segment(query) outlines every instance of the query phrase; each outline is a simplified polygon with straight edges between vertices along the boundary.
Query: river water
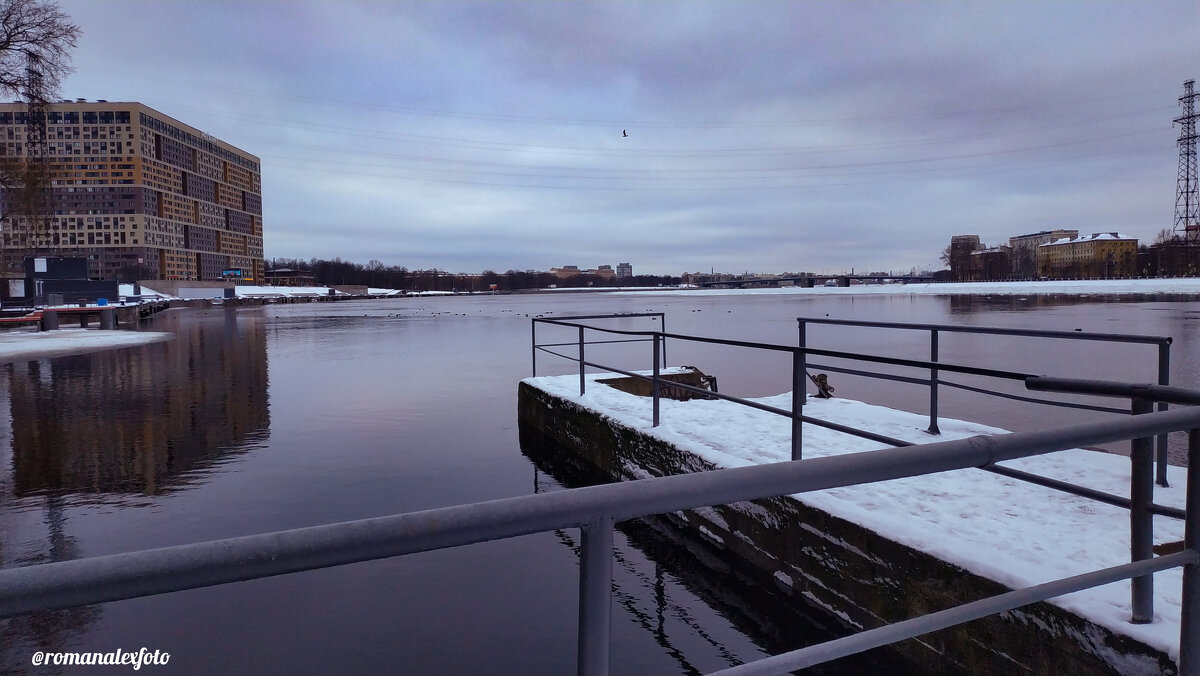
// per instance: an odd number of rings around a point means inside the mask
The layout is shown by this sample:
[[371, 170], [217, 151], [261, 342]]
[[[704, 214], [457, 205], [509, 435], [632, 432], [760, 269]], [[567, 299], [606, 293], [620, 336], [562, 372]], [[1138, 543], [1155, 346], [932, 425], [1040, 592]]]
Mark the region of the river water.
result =
[[[0, 368], [0, 567], [20, 566], [315, 525], [553, 490], [589, 480], [551, 458], [521, 448], [516, 415], [516, 381], [531, 374], [530, 316], [665, 311], [668, 332], [794, 345], [798, 316], [1165, 335], [1173, 337], [1171, 384], [1200, 387], [1200, 303], [1193, 298], [837, 296], [814, 294], [590, 294], [415, 298], [166, 312], [142, 327], [175, 332], [176, 340], [120, 350], [12, 364]], [[247, 673], [560, 674], [574, 671], [579, 532], [564, 531], [382, 561], [0, 621], [0, 673], [58, 673], [29, 666], [33, 651], [164, 650], [172, 655], [165, 674]], [[772, 590], [736, 588], [688, 544], [632, 524], [616, 533], [612, 673], [685, 674], [708, 671], [826, 638], [821, 628], [785, 611], [770, 611]], [[941, 360], [1033, 373], [1151, 383], [1157, 375], [1154, 347], [943, 334]], [[718, 377], [721, 391], [743, 397], [777, 394], [790, 388], [787, 356], [671, 342], [668, 364], [693, 364]], [[1103, 414], [1036, 407], [943, 387], [940, 414], [1025, 430], [1089, 419]], [[928, 357], [927, 334], [811, 325], [806, 332], [809, 346], [915, 358]], [[925, 413], [929, 402], [926, 388], [830, 374], [838, 395]], [[624, 368], [648, 368], [650, 351], [643, 345], [615, 345], [589, 350], [589, 358]], [[907, 673], [883, 653], [829, 667], [824, 673]], [[538, 375], [573, 373], [572, 362], [539, 356]], [[610, 326], [650, 329], [652, 321], [628, 319]], [[575, 337], [539, 328], [539, 342]]]

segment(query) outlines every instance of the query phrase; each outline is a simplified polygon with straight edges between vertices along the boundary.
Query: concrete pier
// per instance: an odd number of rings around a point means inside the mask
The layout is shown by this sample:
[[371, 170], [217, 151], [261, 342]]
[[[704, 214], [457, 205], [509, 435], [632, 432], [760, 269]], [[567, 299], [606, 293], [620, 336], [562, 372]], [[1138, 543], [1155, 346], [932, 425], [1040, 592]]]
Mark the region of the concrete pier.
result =
[[[1011, 590], [1003, 585], [897, 541], [868, 528], [786, 496], [767, 500], [719, 506], [664, 516], [740, 576], [784, 593], [796, 603], [803, 603], [849, 633], [877, 627]], [[911, 661], [928, 666], [928, 673], [1011, 674], [1094, 674], [1108, 676], [1136, 676], [1179, 673], [1168, 654], [1050, 603], [1040, 603], [891, 646]], [[643, 431], [617, 422], [573, 400], [524, 382], [519, 385], [518, 407], [521, 424], [568, 450], [612, 480], [619, 481], [717, 469], [712, 462]]]

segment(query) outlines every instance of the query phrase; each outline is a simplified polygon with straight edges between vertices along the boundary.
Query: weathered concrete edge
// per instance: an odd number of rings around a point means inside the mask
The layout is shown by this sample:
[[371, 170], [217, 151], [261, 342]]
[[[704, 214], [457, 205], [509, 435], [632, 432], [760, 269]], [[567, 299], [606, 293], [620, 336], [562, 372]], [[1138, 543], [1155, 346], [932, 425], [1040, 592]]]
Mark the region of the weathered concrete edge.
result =
[[[1007, 587], [894, 541], [881, 534], [812, 507], [791, 496], [701, 509], [672, 515], [677, 523], [728, 558], [750, 564], [743, 572], [763, 584], [773, 585], [822, 610], [849, 630], [867, 629], [1007, 591]], [[941, 661], [971, 673], [1100, 674], [1135, 676], [1178, 673], [1175, 663], [1164, 653], [1049, 603], [1041, 603], [898, 644], [893, 648], [918, 663]], [[716, 469], [709, 461], [523, 381], [518, 387], [518, 409], [520, 421], [574, 451], [616, 481]]]

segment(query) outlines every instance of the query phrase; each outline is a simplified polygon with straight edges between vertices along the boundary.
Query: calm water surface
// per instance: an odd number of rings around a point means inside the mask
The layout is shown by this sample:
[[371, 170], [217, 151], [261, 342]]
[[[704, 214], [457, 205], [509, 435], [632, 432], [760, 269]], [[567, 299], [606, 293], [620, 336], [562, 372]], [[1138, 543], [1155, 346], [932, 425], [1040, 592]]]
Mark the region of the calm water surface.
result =
[[[175, 341], [101, 353], [0, 366], [0, 566], [9, 567], [201, 541], [547, 491], [590, 480], [554, 458], [521, 449], [516, 419], [516, 382], [530, 373], [530, 316], [664, 310], [669, 332], [793, 344], [798, 316], [1172, 335], [1172, 384], [1200, 387], [1200, 302], [1163, 299], [1113, 302], [1109, 299], [750, 295], [573, 294], [568, 296], [445, 297], [165, 313], [144, 328], [175, 332]], [[571, 530], [320, 571], [0, 621], [0, 673], [39, 673], [29, 663], [32, 652], [161, 649], [173, 656], [163, 673], [359, 673], [558, 674], [574, 672], [578, 531]], [[616, 534], [613, 673], [682, 674], [708, 671], [826, 637], [803, 619], [770, 611], [772, 590], [734, 589], [700, 563], [694, 547], [633, 524]], [[941, 359], [1037, 373], [1148, 382], [1157, 376], [1155, 348], [946, 335], [941, 336]], [[786, 391], [790, 367], [778, 356], [671, 343], [667, 360], [695, 365], [718, 376], [722, 392], [755, 397]], [[948, 390], [941, 413], [1019, 430], [1087, 419], [1098, 414], [1039, 408]], [[813, 326], [808, 345], [923, 359], [928, 351], [926, 335]], [[926, 390], [832, 375], [838, 395], [926, 413]], [[649, 348], [626, 345], [595, 349], [588, 356], [628, 368], [648, 368]], [[904, 672], [879, 655], [833, 666], [825, 673]], [[572, 364], [540, 356], [538, 374], [572, 373]], [[648, 320], [621, 320], [621, 328], [652, 328]]]

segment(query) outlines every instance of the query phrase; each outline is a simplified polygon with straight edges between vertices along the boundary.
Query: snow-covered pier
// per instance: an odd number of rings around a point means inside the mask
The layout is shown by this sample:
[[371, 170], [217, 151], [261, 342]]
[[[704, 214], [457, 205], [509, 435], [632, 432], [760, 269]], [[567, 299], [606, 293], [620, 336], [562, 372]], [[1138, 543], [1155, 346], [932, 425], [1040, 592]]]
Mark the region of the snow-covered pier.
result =
[[[873, 628], [994, 595], [1130, 561], [1130, 511], [977, 469], [964, 470], [716, 507], [669, 515], [681, 527], [717, 550], [743, 574], [778, 588], [838, 619], [850, 631]], [[723, 400], [659, 401], [662, 423], [654, 427], [649, 400], [602, 383], [615, 374], [587, 374], [584, 395], [577, 375], [528, 378], [520, 383], [519, 408], [522, 423], [580, 455], [615, 481], [787, 461], [791, 456], [791, 420]], [[904, 642], [893, 647], [919, 663], [941, 662], [969, 673], [1071, 673], [1138, 675], [1177, 673], [1182, 600], [1180, 568], [1154, 574], [1154, 617], [1149, 624], [1132, 624], [1130, 581], [1088, 589]], [[1006, 430], [941, 418], [941, 437], [927, 435], [928, 417], [847, 400], [808, 398], [804, 415], [918, 444], [983, 435], [1004, 434]], [[1004, 463], [1009, 467], [1117, 495], [1130, 495], [1130, 461], [1127, 457], [1076, 449]], [[817, 458], [886, 448], [883, 444], [807, 424], [803, 437], [803, 458]], [[1181, 520], [1155, 516], [1153, 545], [1161, 553], [1180, 548], [1185, 531]], [[1168, 471], [1171, 488], [1155, 488], [1154, 503], [1182, 509], [1186, 470], [1172, 466]], [[776, 409], [791, 410], [791, 393], [754, 401]]]

